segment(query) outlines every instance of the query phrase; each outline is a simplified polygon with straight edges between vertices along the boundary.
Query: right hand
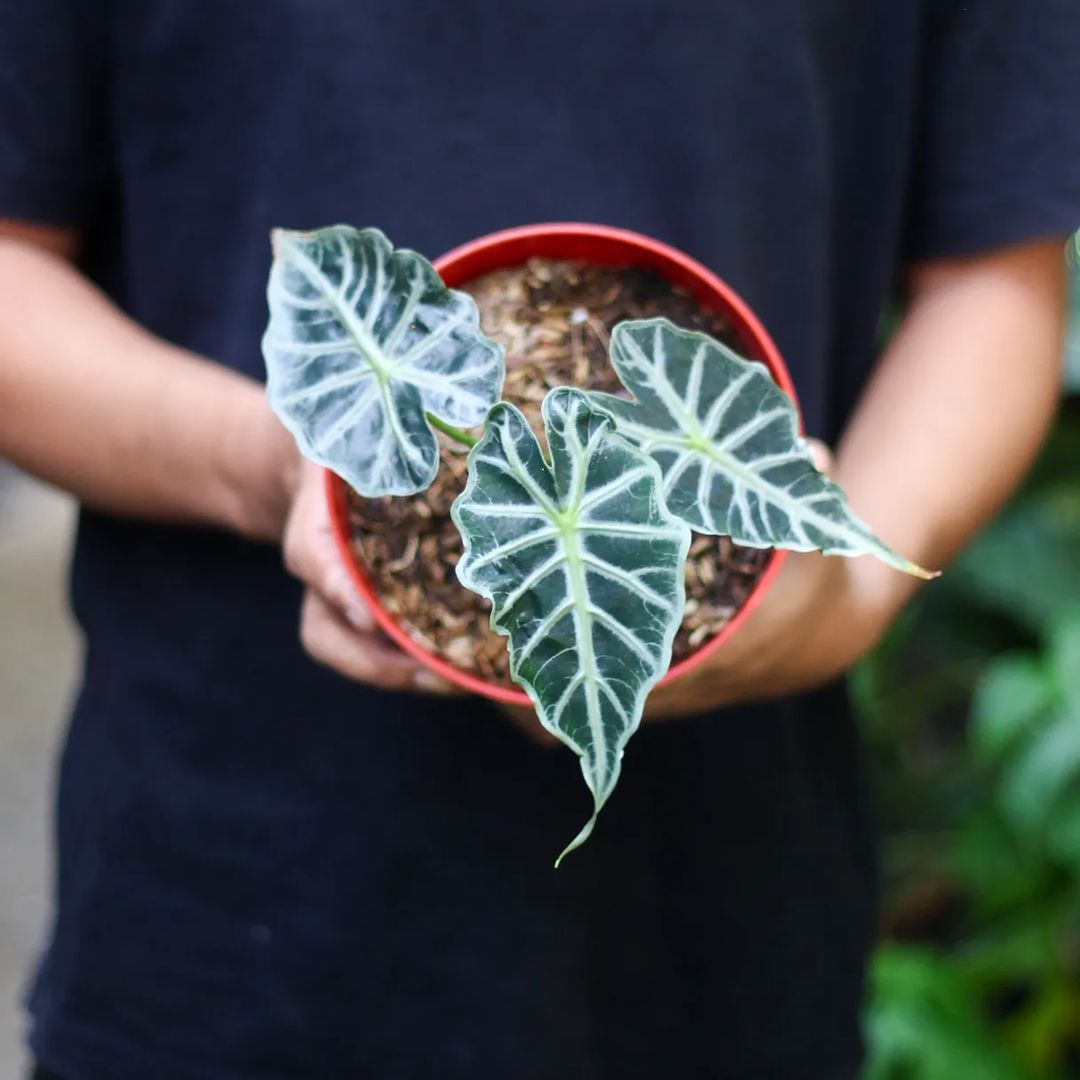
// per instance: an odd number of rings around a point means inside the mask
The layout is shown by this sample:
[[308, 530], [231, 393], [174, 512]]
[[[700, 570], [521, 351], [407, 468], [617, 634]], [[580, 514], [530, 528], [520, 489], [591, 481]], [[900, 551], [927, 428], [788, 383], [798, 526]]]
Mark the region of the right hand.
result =
[[284, 562], [288, 570], [306, 585], [301, 611], [300, 638], [310, 657], [349, 678], [388, 690], [411, 690], [439, 694], [458, 693], [456, 689], [396, 647], [382, 633], [349, 578], [336, 547], [323, 488], [323, 470], [310, 462], [302, 461], [295, 494], [286, 522], [283, 543]]

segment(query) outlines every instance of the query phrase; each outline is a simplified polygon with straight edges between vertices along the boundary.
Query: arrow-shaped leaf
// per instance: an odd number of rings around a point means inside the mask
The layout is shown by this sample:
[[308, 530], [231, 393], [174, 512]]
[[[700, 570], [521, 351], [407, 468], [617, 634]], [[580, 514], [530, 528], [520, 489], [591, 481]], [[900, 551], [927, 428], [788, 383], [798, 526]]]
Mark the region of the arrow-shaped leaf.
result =
[[543, 726], [580, 754], [583, 775], [594, 797], [594, 815], [562, 855], [582, 843], [591, 832], [597, 814], [617, 782], [624, 746], [639, 723], [646, 695], [669, 667], [673, 636], [682, 619], [684, 600], [683, 569], [690, 539], [689, 528], [663, 506], [657, 464], [615, 433], [612, 418], [575, 389], [559, 388], [550, 392], [541, 406], [551, 464], [521, 413], [508, 403], [491, 409], [483, 439], [470, 453], [468, 482], [451, 511], [465, 544], [456, 572], [463, 585], [492, 600], [492, 628], [510, 637], [511, 673], [529, 692]]
[[364, 496], [413, 494], [427, 488], [438, 472], [438, 445], [425, 412], [453, 425], [477, 426], [501, 394], [504, 373], [503, 350], [480, 331], [476, 303], [467, 294], [447, 289], [430, 263], [416, 252], [394, 249], [380, 230], [335, 226], [308, 233], [275, 230], [273, 240], [275, 256], [268, 287], [270, 320], [263, 342], [269, 401], [306, 456], [332, 469]]
[[934, 576], [891, 550], [851, 511], [844, 492], [814, 467], [809, 446], [799, 435], [796, 408], [762, 364], [746, 361], [706, 334], [680, 329], [665, 318], [620, 322], [611, 335], [611, 360], [620, 380], [633, 396], [631, 402], [605, 393], [590, 393], [592, 400], [615, 417], [617, 430], [648, 453], [662, 469], [664, 495], [669, 509], [700, 532], [727, 535], [739, 544], [852, 556], [869, 553], [902, 571], [922, 577]]

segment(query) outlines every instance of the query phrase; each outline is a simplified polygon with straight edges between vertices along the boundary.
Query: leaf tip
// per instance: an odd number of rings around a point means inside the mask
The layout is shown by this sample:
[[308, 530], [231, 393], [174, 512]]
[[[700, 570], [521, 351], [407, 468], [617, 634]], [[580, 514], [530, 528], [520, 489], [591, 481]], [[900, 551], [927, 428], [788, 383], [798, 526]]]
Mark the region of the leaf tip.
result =
[[939, 570], [928, 570], [914, 563], [908, 562], [904, 568], [905, 572], [924, 581], [929, 581], [934, 580], [942, 576], [943, 571]]
[[942, 570], [929, 570], [910, 560], [905, 558], [895, 551], [879, 543], [872, 550], [849, 553], [840, 553], [859, 555], [871, 554], [883, 563], [900, 572], [924, 581], [930, 581], [942, 576]]
[[579, 847], [590, 837], [598, 817], [600, 807], [598, 805], [590, 818], [571, 842], [567, 845], [554, 862], [554, 868], [558, 869], [565, 858], [568, 854]]

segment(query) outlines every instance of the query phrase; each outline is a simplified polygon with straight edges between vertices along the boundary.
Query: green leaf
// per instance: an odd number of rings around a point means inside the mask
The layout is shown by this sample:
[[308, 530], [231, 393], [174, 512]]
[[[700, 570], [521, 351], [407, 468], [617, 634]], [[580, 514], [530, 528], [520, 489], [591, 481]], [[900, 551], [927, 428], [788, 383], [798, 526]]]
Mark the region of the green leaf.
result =
[[871, 554], [902, 571], [925, 578], [934, 576], [889, 549], [850, 509], [843, 491], [814, 467], [808, 443], [799, 436], [797, 410], [762, 364], [746, 361], [706, 334], [680, 329], [665, 318], [620, 322], [611, 335], [611, 360], [622, 383], [633, 395], [632, 401], [601, 393], [591, 394], [594, 401], [615, 416], [619, 432], [648, 452], [662, 469], [664, 495], [670, 509], [700, 532], [731, 536], [737, 543], [754, 547], [776, 547], [849, 556]]
[[996, 788], [990, 786], [996, 778], [989, 778], [985, 788], [977, 792], [978, 803], [960, 813], [953, 811], [957, 818], [952, 839], [943, 841], [947, 864], [963, 883], [967, 894], [965, 917], [974, 923], [991, 925], [1004, 914], [1019, 909], [1030, 911], [1033, 904], [1045, 891], [1047, 867], [1039, 847], [1018, 839], [1014, 830], [994, 803]]
[[974, 750], [982, 760], [991, 760], [999, 757], [1042, 721], [1054, 702], [1053, 688], [1042, 666], [1034, 657], [1024, 654], [1013, 654], [999, 657], [983, 673], [974, 691], [971, 715], [971, 737]]
[[380, 230], [335, 226], [308, 233], [276, 230], [273, 235], [274, 257], [268, 288], [270, 320], [263, 342], [269, 402], [307, 457], [333, 470], [364, 496], [413, 494], [429, 487], [440, 464], [437, 440], [425, 415], [429, 412], [447, 424], [468, 427], [481, 423], [489, 408], [501, 395], [504, 372], [503, 350], [480, 331], [476, 304], [467, 294], [447, 289], [430, 263], [416, 252], [394, 249]]
[[863, 1072], [864, 1080], [958, 1080], [965, 1077], [981, 1080], [1032, 1080], [1032, 1074], [1001, 1054], [981, 1013], [977, 990], [946, 958], [924, 947], [888, 945], [880, 948], [873, 962], [871, 1002], [865, 1019], [870, 1051]]
[[1046, 846], [1051, 855], [1058, 861], [1071, 869], [1075, 877], [1080, 874], [1080, 790], [1071, 790], [1056, 805], [1047, 823]]
[[1015, 827], [1024, 832], [1041, 833], [1054, 804], [1080, 772], [1080, 725], [1075, 717], [1064, 713], [1048, 723], [1031, 741], [1013, 762], [1002, 780], [999, 797], [1002, 810]]
[[1080, 560], [1075, 556], [1080, 547], [1080, 489], [1071, 468], [1068, 474], [1016, 499], [954, 564], [948, 577], [952, 585], [974, 601], [1021, 622], [1031, 631], [1041, 635], [1047, 622], [1055, 620], [1076, 606], [1080, 591]]
[[1050, 629], [1049, 640], [1049, 654], [1061, 693], [1068, 709], [1078, 726], [1080, 726], [1080, 604], [1065, 613]]
[[594, 814], [563, 855], [585, 841], [618, 778], [625, 744], [639, 724], [646, 695], [669, 667], [673, 637], [683, 617], [685, 564], [691, 530], [664, 507], [657, 464], [615, 433], [613, 419], [574, 388], [557, 388], [549, 393], [541, 406], [551, 464], [520, 411], [504, 402], [491, 409], [482, 441], [470, 452], [468, 482], [451, 511], [465, 544], [456, 572], [463, 585], [492, 601], [491, 627], [510, 638], [511, 674], [528, 691], [543, 726], [580, 754], [583, 774], [594, 800]]

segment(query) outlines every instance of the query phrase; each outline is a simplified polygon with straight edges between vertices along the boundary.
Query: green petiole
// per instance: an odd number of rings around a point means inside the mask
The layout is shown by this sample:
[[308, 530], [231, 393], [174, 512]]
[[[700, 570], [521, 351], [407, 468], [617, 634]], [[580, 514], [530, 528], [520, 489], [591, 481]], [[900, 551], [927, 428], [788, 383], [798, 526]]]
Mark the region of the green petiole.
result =
[[456, 441], [470, 448], [476, 445], [479, 439], [460, 429], [443, 421], [430, 413], [426, 413], [426, 418], [432, 426]]

